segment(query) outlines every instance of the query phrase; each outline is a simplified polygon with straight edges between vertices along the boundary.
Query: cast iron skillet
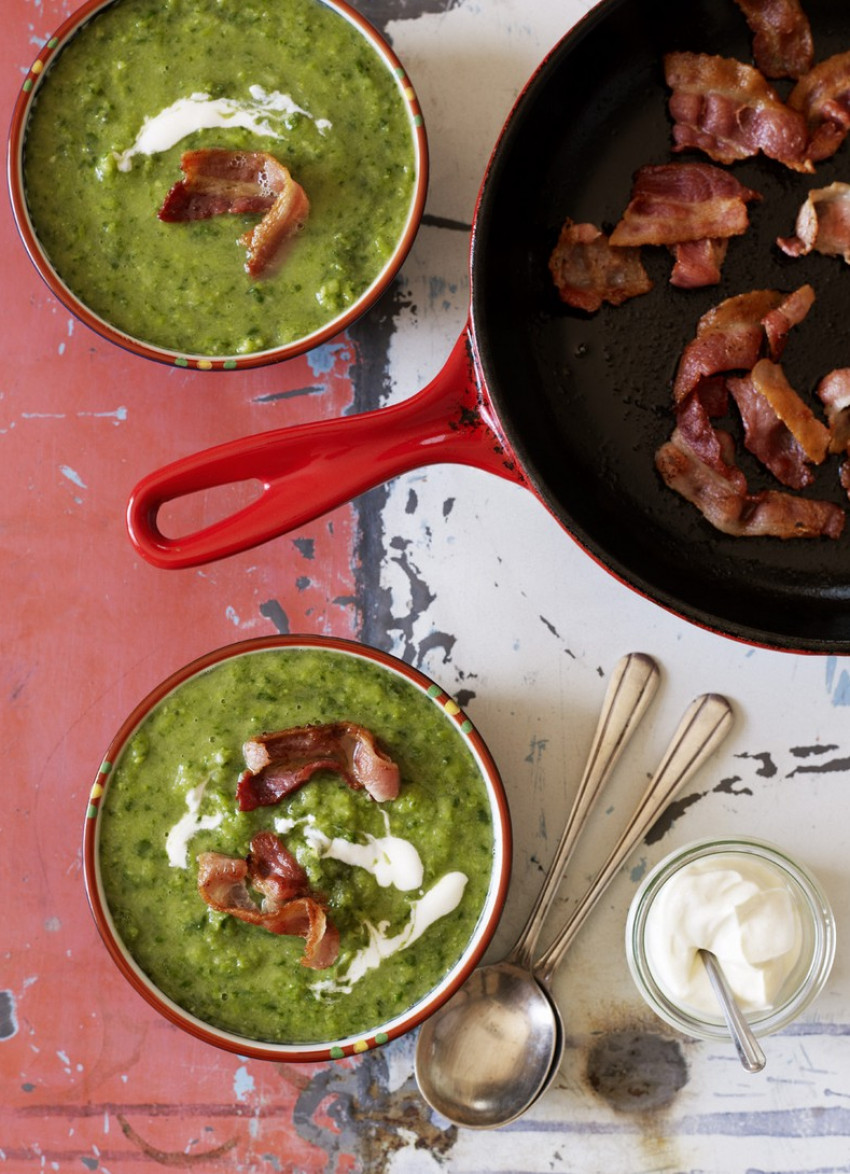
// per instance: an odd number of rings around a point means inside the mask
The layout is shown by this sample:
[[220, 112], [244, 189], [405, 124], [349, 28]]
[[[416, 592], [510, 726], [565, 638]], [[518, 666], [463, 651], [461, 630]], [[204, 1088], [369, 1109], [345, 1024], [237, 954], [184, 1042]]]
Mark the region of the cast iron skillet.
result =
[[[691, 505], [662, 485], [652, 455], [672, 432], [670, 387], [676, 363], [701, 314], [724, 298], [756, 288], [791, 289], [810, 281], [818, 297], [807, 319], [792, 332], [782, 362], [792, 384], [804, 395], [833, 367], [850, 366], [850, 271], [841, 259], [816, 256], [790, 260], [775, 245], [775, 237], [792, 235], [797, 210], [809, 189], [850, 177], [850, 141], [809, 179], [763, 158], [735, 165], [734, 174], [764, 197], [750, 208], [751, 229], [730, 244], [721, 285], [700, 291], [678, 291], [669, 286], [670, 256], [663, 250], [645, 250], [645, 262], [656, 283], [652, 293], [590, 316], [564, 308], [551, 287], [546, 261], [565, 217], [611, 228], [628, 202], [632, 176], [639, 166], [673, 159], [662, 54], [675, 49], [709, 52], [751, 61], [751, 33], [733, 0], [604, 0], [552, 50], [521, 95], [493, 154], [482, 187], [472, 233], [470, 321], [444, 369], [432, 384], [402, 404], [338, 421], [326, 421], [236, 441], [175, 463], [140, 482], [129, 503], [128, 522], [132, 541], [147, 559], [162, 567], [188, 566], [234, 553], [286, 531], [393, 475], [429, 463], [459, 460], [526, 483], [588, 553], [628, 586], [690, 621], [745, 642], [794, 651], [850, 653], [850, 523], [842, 540], [731, 539], [712, 529]], [[233, 516], [186, 537], [166, 538], [157, 527], [157, 513], [165, 501], [213, 485], [250, 478], [263, 484], [261, 498]], [[850, 13], [832, 0], [804, 0], [815, 38], [816, 61], [850, 47]], [[849, 505], [832, 457], [807, 494]], [[752, 489], [777, 486], [738, 445], [738, 458]]]

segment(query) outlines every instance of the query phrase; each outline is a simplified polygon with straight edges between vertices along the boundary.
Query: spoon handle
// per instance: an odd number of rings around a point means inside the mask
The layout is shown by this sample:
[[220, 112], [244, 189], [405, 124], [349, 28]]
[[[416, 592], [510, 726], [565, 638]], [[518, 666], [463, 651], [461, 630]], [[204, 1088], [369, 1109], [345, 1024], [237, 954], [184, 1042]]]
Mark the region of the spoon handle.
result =
[[527, 970], [532, 969], [532, 957], [542, 925], [563, 878], [567, 864], [594, 802], [599, 795], [610, 774], [654, 696], [661, 675], [656, 662], [647, 654], [634, 652], [621, 657], [612, 673], [582, 778], [579, 784], [568, 819], [544, 882], [526, 923], [507, 960]]
[[620, 866], [642, 840], [674, 794], [697, 770], [728, 734], [733, 720], [733, 712], [728, 700], [717, 694], [706, 694], [694, 700], [686, 712], [659, 766], [630, 821], [585, 895], [555, 939], [532, 968], [537, 979], [547, 985], [586, 918], [613, 878]]
[[761, 1071], [765, 1066], [766, 1058], [738, 1004], [715, 954], [709, 950], [703, 948], [698, 951], [705, 968], [721, 1009], [739, 1058], [746, 1071], [753, 1073]]

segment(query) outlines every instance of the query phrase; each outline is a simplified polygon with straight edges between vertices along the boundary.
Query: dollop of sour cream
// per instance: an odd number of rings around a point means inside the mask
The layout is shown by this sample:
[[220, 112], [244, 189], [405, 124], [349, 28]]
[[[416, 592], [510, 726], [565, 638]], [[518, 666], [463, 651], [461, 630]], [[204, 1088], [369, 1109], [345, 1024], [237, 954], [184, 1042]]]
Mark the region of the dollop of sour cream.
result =
[[197, 832], [203, 830], [211, 830], [219, 826], [223, 818], [222, 812], [201, 816], [199, 813], [206, 785], [204, 781], [188, 791], [186, 798], [187, 811], [169, 830], [166, 839], [165, 848], [170, 867], [186, 869], [189, 865], [188, 844]]
[[339, 981], [323, 980], [313, 984], [312, 989], [318, 996], [329, 993], [349, 993], [357, 981], [387, 958], [415, 942], [436, 921], [452, 912], [460, 903], [468, 878], [463, 872], [455, 871], [444, 874], [420, 899], [412, 902], [408, 919], [400, 932], [390, 936], [388, 923], [384, 922], [376, 926], [368, 921], [364, 923], [369, 936], [368, 944], [355, 954], [345, 973]]
[[744, 857], [737, 853], [699, 858], [681, 868], [662, 885], [652, 902], [645, 921], [645, 958], [657, 982], [674, 1001], [712, 1017], [717, 1014], [717, 1002], [698, 952], [702, 947], [715, 953], [735, 995], [744, 1010], [769, 1010], [800, 956], [803, 938], [801, 917], [794, 896], [778, 869], [761, 859]]
[[276, 91], [267, 91], [262, 87], [253, 84], [249, 88], [250, 100], [227, 98], [214, 99], [207, 93], [197, 92], [176, 101], [156, 114], [145, 118], [134, 143], [124, 151], [114, 153], [118, 171], [131, 171], [134, 156], [156, 154], [167, 150], [192, 133], [204, 129], [235, 127], [247, 129], [260, 136], [282, 138], [288, 121], [298, 114], [312, 120], [321, 134], [332, 128], [329, 120], [317, 118], [295, 103], [289, 95]]
[[305, 828], [305, 837], [319, 857], [330, 857], [344, 863], [366, 870], [374, 876], [379, 886], [383, 888], [392, 886], [403, 893], [419, 888], [422, 883], [424, 872], [422, 861], [415, 847], [410, 841], [390, 834], [388, 817], [383, 811], [387, 832], [383, 837], [368, 836], [365, 844], [358, 843], [339, 837], [329, 838], [313, 824]]

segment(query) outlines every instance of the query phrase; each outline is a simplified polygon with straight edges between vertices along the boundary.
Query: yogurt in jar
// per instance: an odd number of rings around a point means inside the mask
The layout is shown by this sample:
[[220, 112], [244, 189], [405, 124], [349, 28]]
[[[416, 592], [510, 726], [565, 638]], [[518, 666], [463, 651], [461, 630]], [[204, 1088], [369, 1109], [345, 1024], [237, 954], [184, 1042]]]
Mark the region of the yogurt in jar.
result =
[[768, 1011], [775, 1003], [785, 983], [799, 961], [805, 938], [799, 904], [781, 871], [764, 859], [739, 852], [706, 856], [691, 861], [668, 878], [656, 894], [646, 917], [644, 944], [646, 961], [656, 980], [672, 1000], [709, 1016], [717, 1013], [717, 1001], [698, 951], [702, 947], [714, 952], [743, 1011]]

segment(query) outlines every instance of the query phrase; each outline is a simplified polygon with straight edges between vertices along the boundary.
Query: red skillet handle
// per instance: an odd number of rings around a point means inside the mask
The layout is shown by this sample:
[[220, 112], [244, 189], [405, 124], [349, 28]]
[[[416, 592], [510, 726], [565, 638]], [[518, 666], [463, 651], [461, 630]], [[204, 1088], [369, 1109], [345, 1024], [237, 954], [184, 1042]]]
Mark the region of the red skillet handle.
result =
[[[248, 549], [297, 528], [384, 481], [417, 467], [443, 462], [470, 464], [513, 480], [521, 480], [513, 457], [491, 417], [481, 378], [473, 356], [469, 326], [456, 344], [444, 368], [426, 388], [404, 402], [358, 415], [294, 426], [232, 441], [179, 460], [147, 476], [135, 488], [128, 503], [127, 524], [132, 543], [144, 558], [160, 568], [184, 568], [210, 562]], [[263, 489], [255, 500], [232, 515], [178, 539], [164, 536], [157, 527], [157, 514], [164, 503], [195, 492], [248, 480], [259, 481]]]

